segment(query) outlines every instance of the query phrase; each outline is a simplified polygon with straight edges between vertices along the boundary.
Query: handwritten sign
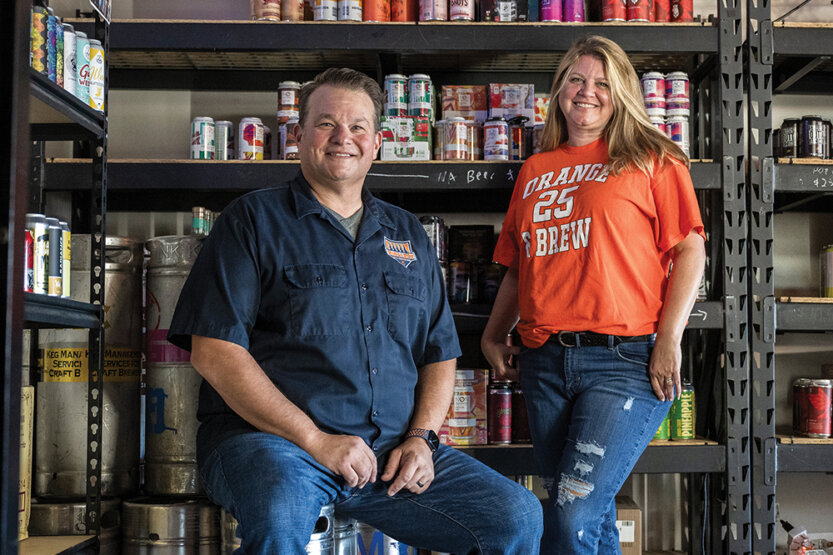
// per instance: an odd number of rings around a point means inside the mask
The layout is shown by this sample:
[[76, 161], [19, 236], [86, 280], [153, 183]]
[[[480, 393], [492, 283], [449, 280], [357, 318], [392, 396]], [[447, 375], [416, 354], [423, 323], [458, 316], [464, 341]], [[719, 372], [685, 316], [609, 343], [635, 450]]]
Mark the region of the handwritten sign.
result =
[[813, 176], [812, 185], [818, 189], [833, 189], [833, 168], [826, 166], [818, 166], [813, 168], [811, 173]]

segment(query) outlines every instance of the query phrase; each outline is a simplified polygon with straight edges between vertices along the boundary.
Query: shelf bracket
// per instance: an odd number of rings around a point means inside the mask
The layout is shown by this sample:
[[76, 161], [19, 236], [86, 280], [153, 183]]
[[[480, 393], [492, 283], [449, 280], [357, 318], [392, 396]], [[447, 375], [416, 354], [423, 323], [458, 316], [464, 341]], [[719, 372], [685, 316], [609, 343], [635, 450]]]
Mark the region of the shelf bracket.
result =
[[761, 334], [762, 335], [761, 340], [766, 343], [774, 343], [775, 339], [776, 313], [776, 304], [775, 297], [767, 297], [763, 299], [763, 318]]
[[771, 157], [766, 157], [763, 161], [762, 167], [761, 202], [770, 205], [774, 202], [775, 174], [775, 160]]
[[774, 487], [776, 485], [777, 477], [777, 449], [776, 438], [773, 437], [764, 439], [764, 481], [765, 485]]
[[759, 22], [758, 37], [760, 41], [759, 46], [759, 51], [760, 57], [759, 61], [761, 64], [772, 65], [774, 57], [774, 47], [773, 28], [771, 20], [763, 20]]

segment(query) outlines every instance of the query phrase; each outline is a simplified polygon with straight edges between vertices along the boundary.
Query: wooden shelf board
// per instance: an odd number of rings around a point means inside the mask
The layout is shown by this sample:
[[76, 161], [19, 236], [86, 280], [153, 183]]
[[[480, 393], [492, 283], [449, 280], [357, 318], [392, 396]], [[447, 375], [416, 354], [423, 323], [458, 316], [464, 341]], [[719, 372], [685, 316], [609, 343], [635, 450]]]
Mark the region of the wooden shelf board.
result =
[[776, 434], [776, 437], [779, 444], [802, 445], [833, 445], [833, 438], [815, 438], [799, 436], [795, 436], [787, 434]]

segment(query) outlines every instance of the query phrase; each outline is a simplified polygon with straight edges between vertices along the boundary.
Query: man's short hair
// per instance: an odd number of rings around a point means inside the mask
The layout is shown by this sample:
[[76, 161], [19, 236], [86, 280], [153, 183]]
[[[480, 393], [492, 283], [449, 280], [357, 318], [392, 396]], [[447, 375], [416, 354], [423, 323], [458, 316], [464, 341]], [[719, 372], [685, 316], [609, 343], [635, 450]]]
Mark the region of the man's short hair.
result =
[[374, 105], [374, 131], [378, 132], [382, 113], [384, 97], [382, 90], [376, 81], [364, 74], [349, 68], [329, 68], [316, 76], [314, 80], [303, 85], [299, 94], [299, 125], [303, 127], [307, 111], [307, 102], [312, 93], [321, 86], [328, 85], [333, 87], [362, 92], [368, 95]]

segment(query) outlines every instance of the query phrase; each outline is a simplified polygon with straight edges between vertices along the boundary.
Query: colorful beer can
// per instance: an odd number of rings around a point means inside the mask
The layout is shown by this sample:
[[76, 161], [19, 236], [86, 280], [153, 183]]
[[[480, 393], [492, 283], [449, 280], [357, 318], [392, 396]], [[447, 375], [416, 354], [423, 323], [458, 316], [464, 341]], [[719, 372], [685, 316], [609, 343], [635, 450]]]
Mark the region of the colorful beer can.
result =
[[214, 160], [234, 160], [234, 127], [231, 121], [222, 120], [214, 123]]
[[501, 117], [493, 117], [486, 121], [484, 125], [484, 160], [509, 160], [509, 127], [507, 122]]
[[390, 20], [397, 22], [410, 22], [417, 21], [419, 9], [419, 0], [390, 0]]
[[60, 221], [59, 224], [62, 230], [62, 291], [61, 296], [66, 298], [70, 297], [71, 277], [71, 232], [66, 221]]
[[509, 160], [523, 160], [527, 158], [529, 149], [526, 134], [526, 123], [529, 119], [524, 116], [520, 116], [512, 118], [508, 121], [509, 129]]
[[531, 436], [528, 418], [527, 407], [522, 389], [519, 383], [513, 383], [512, 392], [512, 443], [527, 443], [531, 442]]
[[78, 99], [85, 104], [89, 104], [90, 98], [90, 43], [85, 33], [78, 31], [76, 34], [76, 55], [77, 59], [76, 66], [77, 69], [75, 94]]
[[372, 22], [386, 22], [390, 21], [391, 4], [391, 0], [363, 0], [363, 21]]
[[48, 14], [46, 19], [47, 27], [47, 43], [46, 72], [48, 79], [56, 83], [57, 59], [57, 34], [58, 18], [55, 16], [52, 8], [47, 7]]
[[48, 53], [48, 13], [46, 8], [42, 6], [33, 6], [32, 11], [31, 34], [30, 33], [31, 45], [30, 53], [31, 57], [31, 66], [38, 72], [44, 75], [48, 75], [47, 63]]
[[77, 82], [76, 34], [72, 25], [67, 24], [63, 24], [63, 88], [74, 96]]
[[257, 20], [280, 21], [281, 17], [281, 4], [280, 0], [251, 0], [250, 7], [251, 20]]
[[444, 21], [448, 20], [448, 0], [419, 0], [419, 21]]
[[192, 121], [191, 128], [191, 136], [190, 159], [214, 159], [215, 141], [215, 129], [214, 120], [209, 117], [197, 117]]
[[642, 21], [646, 22], [650, 20], [651, 16], [651, 8], [652, 6], [649, 0], [629, 0], [627, 3], [627, 21]]
[[664, 119], [668, 114], [667, 113], [665, 101], [662, 99], [655, 98], [653, 99], [645, 99], [644, 103], [646, 111], [649, 117], [654, 118], [656, 117]]
[[415, 74], [408, 77], [408, 115], [413, 116], [426, 117], [433, 121], [434, 117], [433, 110], [433, 102], [434, 96], [433, 85], [428, 75], [424, 74]]
[[671, 0], [671, 21], [676, 22], [693, 22], [693, 0]]
[[510, 444], [512, 441], [512, 391], [510, 382], [494, 380], [490, 383], [488, 392], [487, 409], [488, 414], [487, 433], [489, 444]]
[[802, 117], [799, 124], [798, 145], [798, 156], [802, 158], [824, 158], [825, 145], [827, 142], [827, 138], [823, 121], [820, 116], [812, 115]]
[[669, 138], [682, 149], [687, 156], [689, 155], [690, 139], [690, 129], [688, 117], [682, 117], [678, 116], [674, 117], [668, 118], [666, 122], [666, 133]]
[[299, 155], [297, 142], [294, 133], [295, 126], [298, 122], [298, 118], [291, 118], [290, 121], [285, 124], [281, 124], [279, 129], [280, 141], [279, 145], [280, 151], [280, 155], [279, 157], [285, 160], [297, 160]]
[[666, 413], [665, 417], [654, 435], [653, 440], [664, 441], [670, 440], [670, 419], [669, 413]]
[[562, 4], [561, 0], [541, 0], [540, 7], [540, 21], [562, 21], [563, 16], [562, 11]]
[[454, 21], [474, 21], [475, 17], [475, 5], [474, 0], [449, 0], [449, 20]]
[[264, 127], [262, 121], [258, 118], [248, 117], [242, 119], [239, 125], [238, 138], [238, 158], [241, 160], [264, 160]]
[[64, 27], [60, 18], [56, 18], [57, 21], [55, 33], [56, 37], [56, 84], [63, 88], [64, 86]]
[[464, 119], [459, 117], [447, 119], [443, 128], [444, 134], [443, 160], [463, 160], [470, 159], [470, 154], [468, 140], [468, 128]]
[[833, 430], [831, 430], [831, 404], [833, 401], [833, 380], [825, 379], [811, 379], [807, 389], [807, 410], [806, 435], [810, 437], [821, 438], [826, 438], [830, 437]]
[[581, 22], [585, 21], [584, 0], [564, 0], [563, 7], [563, 16], [565, 22]]
[[671, 0], [654, 0], [654, 22], [669, 22], [671, 19]]
[[89, 65], [89, 105], [98, 111], [104, 111], [104, 71], [105, 67], [104, 52], [100, 41], [92, 39], [89, 42], [89, 54], [90, 58]]
[[[280, 15], [282, 21], [304, 21], [304, 0], [281, 0], [281, 11]], [[315, 11], [315, 2], [313, 7]], [[317, 4], [318, 0], [316, 0]]]
[[278, 108], [277, 115], [279, 124], [288, 122], [292, 118], [299, 118], [299, 94], [301, 86], [299, 82], [295, 81], [284, 81], [279, 83], [278, 88]]
[[337, 4], [338, 18], [339, 21], [362, 21], [363, 8], [362, 7], [362, 0], [338, 0]]
[[48, 268], [49, 246], [49, 232], [45, 214], [30, 213], [26, 215], [26, 228], [31, 231], [33, 238], [33, 257], [32, 261], [33, 269], [33, 292], [40, 294], [47, 294], [48, 290]]
[[650, 118], [651, 124], [667, 136], [665, 118], [661, 117], [651, 116]]
[[689, 88], [689, 79], [687, 73], [678, 71], [669, 73], [665, 77], [665, 97], [667, 101], [675, 98], [682, 99], [690, 99]]
[[626, 0], [599, 0], [602, 2], [601, 11], [601, 15], [602, 21], [627, 21], [627, 4]]
[[31, 229], [27, 227], [24, 231], [25, 246], [24, 247], [24, 292], [34, 292], [34, 237]]
[[383, 115], [399, 117], [408, 115], [408, 80], [404, 75], [398, 74], [385, 75], [384, 85], [385, 101]]
[[48, 290], [47, 294], [50, 296], [61, 296], [62, 292], [63, 266], [63, 233], [58, 218], [46, 218], [48, 230]]
[[647, 72], [642, 76], [640, 81], [644, 100], [662, 100], [664, 103], [666, 96], [666, 91], [665, 78], [663, 74], [659, 72]]
[[833, 296], [833, 244], [827, 244], [822, 247], [820, 253], [819, 268], [820, 266], [820, 296], [829, 298]]
[[338, 10], [338, 4], [337, 0], [314, 0], [313, 5], [313, 16], [315, 21], [337, 21], [339, 13]]
[[671, 409], [670, 430], [670, 435], [672, 440], [695, 439], [695, 399], [694, 388], [689, 382], [683, 381], [679, 398], [674, 399]]

